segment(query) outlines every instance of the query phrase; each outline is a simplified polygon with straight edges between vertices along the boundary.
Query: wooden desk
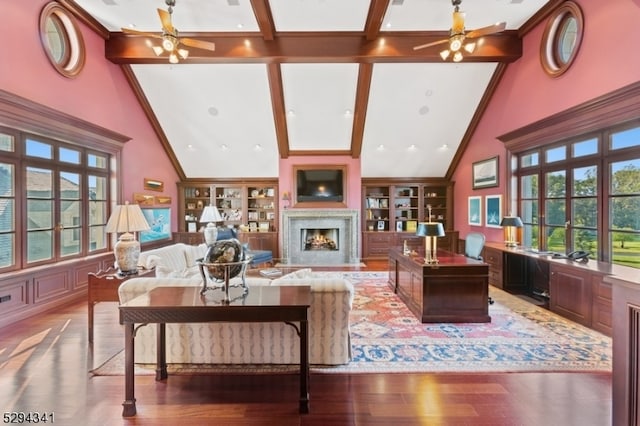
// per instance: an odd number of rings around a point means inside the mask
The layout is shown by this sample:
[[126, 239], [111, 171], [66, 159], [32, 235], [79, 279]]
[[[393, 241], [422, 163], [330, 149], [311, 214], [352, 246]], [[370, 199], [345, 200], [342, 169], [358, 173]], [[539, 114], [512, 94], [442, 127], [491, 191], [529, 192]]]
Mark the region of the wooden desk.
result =
[[[251, 288], [245, 296], [233, 297], [230, 304], [223, 303], [221, 295], [210, 292], [200, 295], [201, 287], [159, 287], [120, 306], [120, 323], [125, 325], [125, 400], [123, 404], [123, 417], [129, 417], [136, 414], [136, 402], [134, 394], [134, 354], [135, 324], [157, 323], [157, 357], [156, 380], [162, 380], [167, 378], [165, 334], [166, 323], [227, 322], [284, 322], [294, 327], [300, 338], [300, 388], [299, 411], [304, 414], [309, 412], [308, 308], [311, 302], [310, 286], [257, 286]], [[242, 294], [242, 289], [232, 288], [237, 292], [236, 296]]]
[[450, 252], [438, 251], [439, 264], [424, 264], [423, 257], [403, 255], [399, 248], [392, 248], [389, 253], [390, 267], [390, 281], [393, 289], [415, 315], [424, 323], [447, 322], [490, 322], [491, 318], [488, 314], [488, 264]]
[[119, 302], [118, 289], [121, 284], [128, 279], [136, 277], [151, 277], [155, 276], [155, 270], [147, 269], [143, 270], [139, 270], [138, 274], [132, 275], [121, 275], [117, 273], [115, 269], [108, 269], [108, 270], [88, 274], [88, 342], [93, 343], [94, 307], [97, 302]]

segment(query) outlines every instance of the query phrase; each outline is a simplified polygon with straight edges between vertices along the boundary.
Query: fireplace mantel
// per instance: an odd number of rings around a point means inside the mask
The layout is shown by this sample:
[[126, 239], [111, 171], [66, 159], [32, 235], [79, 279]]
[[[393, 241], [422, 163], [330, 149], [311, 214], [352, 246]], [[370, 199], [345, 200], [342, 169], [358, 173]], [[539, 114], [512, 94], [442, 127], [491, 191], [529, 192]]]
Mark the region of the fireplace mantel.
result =
[[[359, 211], [354, 209], [286, 209], [281, 212], [282, 216], [282, 223], [280, 247], [282, 248], [282, 263], [294, 265], [325, 265], [360, 264], [359, 219]], [[318, 251], [306, 252], [301, 249], [302, 231], [308, 228], [335, 228], [339, 230], [340, 240], [339, 250], [333, 251]]]

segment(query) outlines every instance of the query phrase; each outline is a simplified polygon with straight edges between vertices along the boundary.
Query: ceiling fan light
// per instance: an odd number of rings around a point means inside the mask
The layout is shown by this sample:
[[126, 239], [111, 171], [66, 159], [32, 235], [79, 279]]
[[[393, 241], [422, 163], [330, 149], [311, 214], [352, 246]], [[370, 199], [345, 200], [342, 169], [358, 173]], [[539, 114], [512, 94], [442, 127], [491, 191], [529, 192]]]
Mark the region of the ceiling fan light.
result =
[[474, 42], [470, 42], [472, 43], [466, 43], [468, 44], [464, 45], [464, 50], [469, 53], [473, 53], [474, 49], [475, 51], [476, 43]]
[[459, 34], [464, 32], [465, 15], [464, 12], [460, 12], [457, 6], [455, 10], [453, 13], [453, 22], [452, 26], [451, 31], [454, 34]]
[[463, 57], [462, 53], [458, 51], [459, 52], [455, 52], [452, 59], [453, 59], [454, 62], [460, 62], [463, 58]]
[[169, 62], [173, 64], [175, 64], [179, 63], [179, 61], [178, 57], [175, 52], [172, 52], [169, 56]]
[[165, 50], [165, 51], [170, 52], [174, 50], [176, 46], [175, 45], [174, 38], [170, 36], [164, 36], [163, 38], [162, 45]]
[[177, 51], [180, 57], [184, 60], [188, 58], [189, 52], [188, 50], [184, 49], [178, 49]]
[[440, 52], [440, 57], [441, 55], [442, 60], [446, 60], [450, 54], [450, 50], [447, 49]]
[[451, 37], [449, 45], [450, 50], [454, 52], [456, 52], [460, 50], [461, 49], [464, 38], [465, 37], [461, 35], [457, 35], [452, 37]]

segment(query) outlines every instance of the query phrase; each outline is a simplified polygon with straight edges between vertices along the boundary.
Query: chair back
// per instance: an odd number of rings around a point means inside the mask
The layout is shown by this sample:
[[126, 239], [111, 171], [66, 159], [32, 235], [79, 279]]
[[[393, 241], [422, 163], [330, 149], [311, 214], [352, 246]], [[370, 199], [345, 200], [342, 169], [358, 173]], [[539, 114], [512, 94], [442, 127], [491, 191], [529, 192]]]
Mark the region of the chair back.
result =
[[482, 252], [485, 242], [485, 238], [484, 234], [477, 232], [470, 232], [467, 236], [465, 240], [465, 256], [476, 259], [482, 260], [481, 252]]

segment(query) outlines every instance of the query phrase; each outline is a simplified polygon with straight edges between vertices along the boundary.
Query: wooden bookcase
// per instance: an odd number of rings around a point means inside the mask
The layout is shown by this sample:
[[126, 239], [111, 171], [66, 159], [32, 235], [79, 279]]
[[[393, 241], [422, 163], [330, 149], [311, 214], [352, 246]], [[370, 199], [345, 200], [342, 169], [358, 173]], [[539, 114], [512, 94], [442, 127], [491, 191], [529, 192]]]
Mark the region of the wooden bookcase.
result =
[[423, 239], [415, 235], [417, 224], [428, 220], [429, 206], [431, 209], [431, 220], [441, 222], [447, 232], [447, 236], [440, 239], [439, 244], [441, 248], [456, 252], [457, 238], [451, 228], [453, 221], [453, 184], [446, 179], [432, 178], [417, 180], [393, 179], [366, 179], [362, 180], [362, 236], [363, 248], [362, 255], [363, 259], [382, 258], [387, 257], [389, 247], [398, 246], [403, 246], [405, 241], [412, 250], [423, 246]]

